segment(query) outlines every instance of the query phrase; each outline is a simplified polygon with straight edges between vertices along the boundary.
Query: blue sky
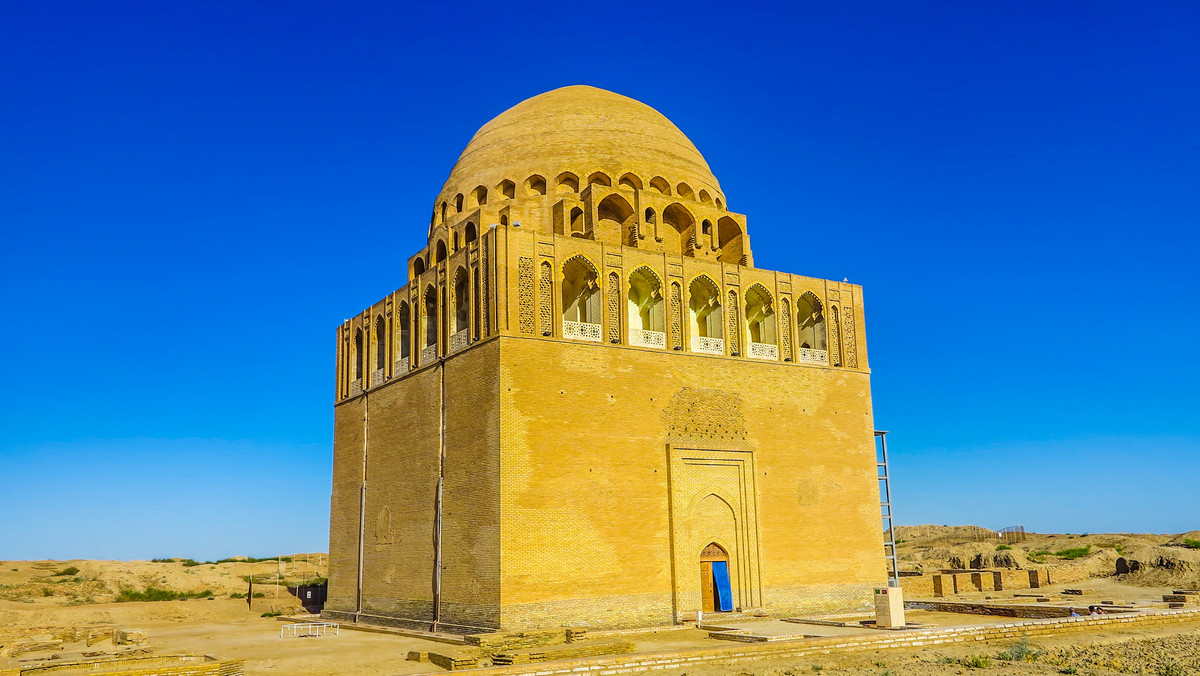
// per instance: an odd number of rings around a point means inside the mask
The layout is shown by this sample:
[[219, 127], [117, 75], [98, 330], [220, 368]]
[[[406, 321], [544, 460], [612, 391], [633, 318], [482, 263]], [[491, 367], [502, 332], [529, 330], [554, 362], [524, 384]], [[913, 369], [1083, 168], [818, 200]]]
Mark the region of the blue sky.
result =
[[744, 9], [730, 3], [588, 7], [418, 3], [192, 2], [8, 2], [0, 14], [0, 472], [1, 558], [266, 555], [327, 548], [335, 326], [403, 282], [405, 257], [422, 245], [432, 201], [461, 149], [480, 125], [522, 99], [559, 86], [584, 82], [643, 100], [672, 119], [705, 154], [734, 210], [747, 214], [758, 266], [864, 284], [877, 427], [889, 429], [898, 522], [1015, 525], [1048, 532], [1182, 531], [1200, 528], [1200, 504], [1186, 487], [1200, 472], [1197, 346], [1200, 281], [1200, 7], [1192, 3], [783, 3]]

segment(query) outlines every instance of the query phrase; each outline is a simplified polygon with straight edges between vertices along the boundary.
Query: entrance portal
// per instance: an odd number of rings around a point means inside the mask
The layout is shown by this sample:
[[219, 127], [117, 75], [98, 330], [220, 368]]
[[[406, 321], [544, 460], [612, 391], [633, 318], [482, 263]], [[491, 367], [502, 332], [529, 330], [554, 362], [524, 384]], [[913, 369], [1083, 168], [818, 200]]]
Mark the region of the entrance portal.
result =
[[727, 612], [733, 610], [733, 606], [728, 564], [729, 560], [728, 554], [721, 546], [711, 542], [702, 552], [700, 557], [701, 579], [702, 609], [707, 612]]

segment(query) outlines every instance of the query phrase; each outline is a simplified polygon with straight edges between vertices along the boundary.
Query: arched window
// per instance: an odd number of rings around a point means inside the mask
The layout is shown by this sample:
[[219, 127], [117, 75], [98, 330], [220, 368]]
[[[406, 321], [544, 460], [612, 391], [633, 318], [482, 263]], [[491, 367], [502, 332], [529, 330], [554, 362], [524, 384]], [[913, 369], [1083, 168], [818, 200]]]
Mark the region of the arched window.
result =
[[676, 186], [677, 195], [686, 199], [694, 199], [694, 193], [691, 187], [687, 183], [681, 182]]
[[611, 178], [606, 174], [602, 172], [595, 172], [588, 177], [587, 182], [590, 185], [596, 184], [607, 187], [611, 187]]
[[424, 347], [436, 346], [438, 339], [438, 300], [436, 287], [429, 285], [424, 295], [424, 313], [425, 317], [424, 334]]
[[672, 193], [669, 183], [663, 178], [658, 175], [650, 180], [650, 187], [664, 195], [671, 195]]
[[600, 341], [601, 297], [596, 268], [583, 256], [575, 256], [567, 261], [562, 267], [562, 302], [564, 326], [563, 337]]
[[525, 181], [525, 194], [531, 196], [536, 195], [545, 195], [547, 192], [547, 187], [546, 180], [543, 176], [534, 174]]
[[721, 197], [716, 197], [714, 201], [715, 202], [715, 206], [720, 209], [724, 209], [724, 203]]
[[465, 229], [465, 242], [469, 244], [471, 242], [475, 241], [477, 237], [476, 227], [474, 223], [468, 222]]
[[488, 189], [481, 185], [473, 189], [470, 194], [470, 198], [467, 205], [472, 208], [479, 206], [486, 205], [488, 196]]
[[617, 186], [637, 190], [642, 190], [642, 182], [635, 174], [627, 173], [620, 177]]
[[436, 253], [435, 262], [439, 263], [445, 260], [447, 253], [446, 244], [444, 240], [439, 240], [436, 246]]
[[375, 371], [386, 368], [387, 350], [387, 330], [385, 318], [381, 315], [377, 317], [375, 329], [375, 346], [376, 350]]
[[412, 265], [413, 273], [412, 278], [415, 279], [419, 276], [424, 273], [426, 268], [424, 259], [422, 257], [418, 257], [413, 260]]
[[468, 276], [466, 270], [460, 266], [457, 271], [454, 278], [454, 319], [453, 334], [468, 330], [469, 326], [468, 285]]
[[707, 276], [701, 275], [694, 279], [689, 286], [689, 322], [692, 339], [691, 351], [715, 354], [724, 354], [721, 296], [719, 289], [714, 281]]
[[457, 231], [453, 233], [453, 242], [452, 251], [458, 251], [460, 247], [459, 242], [459, 234]]
[[[810, 290], [797, 298], [795, 303], [798, 329], [797, 338], [800, 349], [799, 361], [809, 361], [819, 363], [828, 363], [828, 356], [824, 354], [827, 350], [827, 331], [821, 302]], [[810, 349], [817, 352], [805, 352]]]
[[749, 356], [767, 359], [778, 359], [775, 314], [772, 297], [765, 287], [755, 283], [745, 294], [745, 311], [746, 333], [749, 344]]
[[570, 172], [564, 172], [556, 178], [556, 193], [577, 193], [579, 190], [579, 180], [577, 176]]
[[509, 225], [509, 218], [507, 214], [500, 215], [500, 225], [506, 227]]
[[354, 363], [354, 380], [361, 380], [363, 376], [363, 361], [364, 357], [363, 350], [363, 334], [361, 329], [356, 329], [354, 340], [354, 350], [352, 356]]
[[439, 224], [445, 221], [448, 211], [448, 204], [446, 201], [442, 201], [440, 209], [440, 215]]
[[698, 194], [700, 202], [703, 204], [712, 205], [713, 202], [709, 194], [705, 189], [701, 189]]
[[570, 233], [572, 237], [590, 238], [585, 231], [584, 217], [584, 213], [582, 209], [578, 207], [573, 207], [570, 212]]
[[719, 219], [717, 223], [717, 246], [720, 251], [718, 261], [734, 264], [740, 264], [744, 255], [743, 236], [741, 226], [733, 219], [727, 216]]
[[695, 223], [691, 213], [684, 207], [676, 202], [665, 208], [662, 214], [663, 223], [671, 227], [659, 229], [659, 237], [664, 241], [664, 249], [669, 252], [679, 251], [682, 255], [689, 256], [694, 255], [692, 240], [692, 233]]
[[410, 354], [411, 330], [409, 305], [403, 301], [399, 306], [397, 313], [397, 320], [399, 332], [398, 344], [399, 360], [407, 360]]
[[665, 347], [664, 303], [661, 280], [652, 270], [643, 266], [634, 271], [629, 278], [628, 307], [630, 344], [653, 347]]
[[479, 340], [481, 333], [481, 315], [480, 308], [481, 304], [480, 287], [480, 273], [477, 267], [473, 274], [474, 322], [474, 332], [473, 336], [474, 340]]
[[497, 193], [504, 199], [512, 199], [515, 195], [515, 184], [511, 181], [506, 179], [497, 185], [496, 188]]
[[457, 213], [462, 213], [464, 201], [464, 197], [461, 193], [456, 195], [454, 199], [455, 208]]
[[[605, 237], [616, 235], [620, 240], [628, 242], [636, 242], [636, 213], [633, 208], [622, 196], [615, 194], [610, 194], [603, 199], [598, 206], [597, 211], [600, 233]], [[630, 235], [631, 231], [635, 233], [631, 239]]]

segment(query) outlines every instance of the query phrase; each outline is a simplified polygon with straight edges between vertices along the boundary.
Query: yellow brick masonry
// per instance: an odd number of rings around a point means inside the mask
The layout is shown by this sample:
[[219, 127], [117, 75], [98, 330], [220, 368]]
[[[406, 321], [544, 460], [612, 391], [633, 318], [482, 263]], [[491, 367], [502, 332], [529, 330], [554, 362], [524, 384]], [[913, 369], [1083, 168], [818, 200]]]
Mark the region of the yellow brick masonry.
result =
[[1019, 621], [1001, 624], [963, 626], [929, 630], [881, 631], [876, 635], [819, 638], [783, 643], [746, 644], [712, 649], [591, 658], [548, 664], [477, 669], [463, 672], [483, 676], [551, 676], [561, 674], [594, 674], [599, 676], [646, 673], [685, 666], [692, 663], [717, 661], [735, 663], [772, 659], [788, 659], [819, 655], [942, 645], [961, 644], [1092, 631], [1104, 628], [1142, 627], [1200, 622], [1200, 609], [1166, 611], [1140, 614]]
[[[754, 268], [745, 216], [733, 213], [699, 152], [666, 118], [644, 104], [601, 90], [572, 87], [533, 98], [485, 125], [467, 147], [438, 198], [426, 246], [409, 259], [407, 283], [338, 328], [328, 617], [416, 628], [433, 620], [438, 479], [442, 474], [440, 622], [451, 630], [526, 629], [549, 626], [623, 627], [681, 622], [701, 607], [699, 553], [711, 542], [727, 552], [735, 607], [807, 614], [866, 608], [872, 586], [885, 582], [862, 294], [858, 285]], [[593, 272], [581, 287], [603, 299], [586, 320], [590, 340], [573, 340], [565, 319], [563, 279], [581, 268]], [[644, 347], [650, 329], [631, 330], [630, 295], [633, 278], [657, 280], [661, 319], [658, 347]], [[694, 282], [703, 290], [696, 303], [720, 303], [722, 319], [703, 336], [689, 314]], [[751, 346], [750, 301], [774, 314], [775, 334], [755, 323], [761, 342]], [[822, 338], [800, 339], [803, 323], [824, 316], [828, 361]]]

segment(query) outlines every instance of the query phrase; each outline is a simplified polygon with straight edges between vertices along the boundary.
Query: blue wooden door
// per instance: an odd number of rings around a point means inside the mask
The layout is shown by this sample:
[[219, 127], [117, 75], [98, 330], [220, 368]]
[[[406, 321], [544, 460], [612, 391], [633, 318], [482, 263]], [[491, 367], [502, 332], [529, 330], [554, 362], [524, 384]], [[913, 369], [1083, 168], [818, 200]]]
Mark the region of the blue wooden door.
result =
[[715, 604], [717, 611], [733, 611], [733, 606], [730, 581], [727, 562], [723, 561], [714, 561], [712, 564], [712, 569], [716, 594]]

